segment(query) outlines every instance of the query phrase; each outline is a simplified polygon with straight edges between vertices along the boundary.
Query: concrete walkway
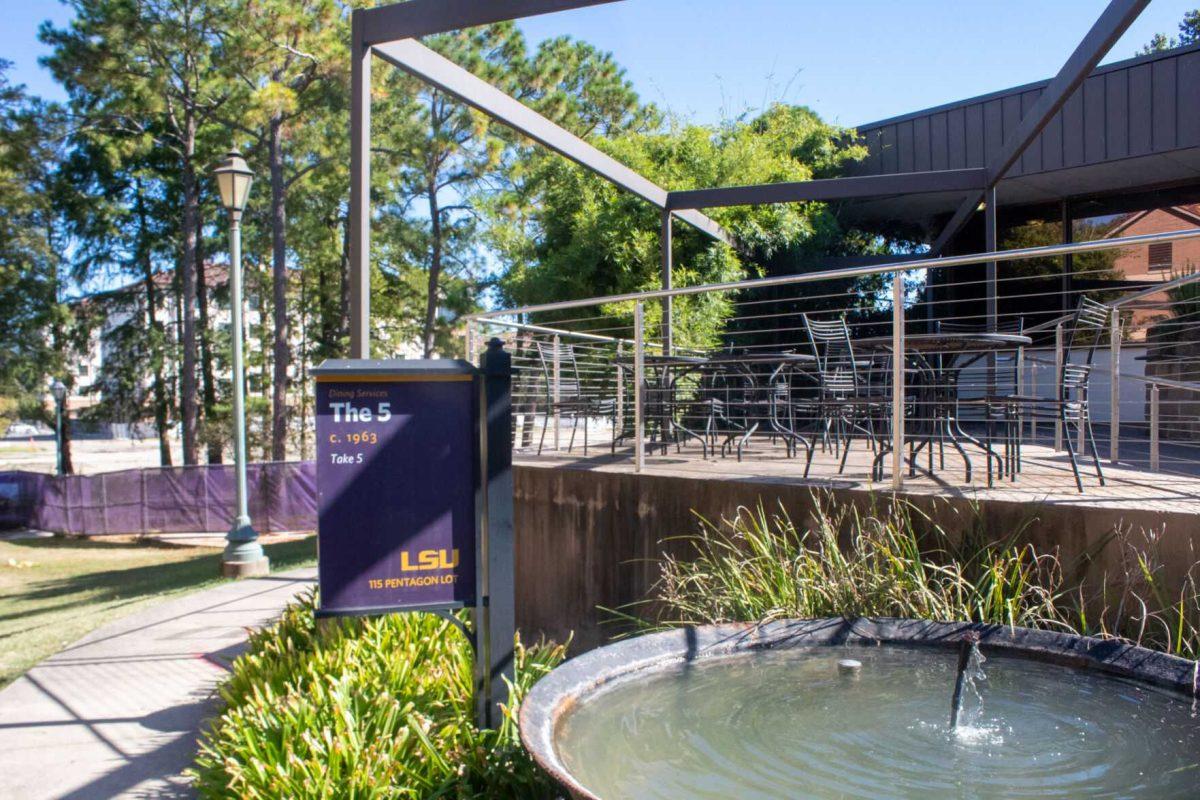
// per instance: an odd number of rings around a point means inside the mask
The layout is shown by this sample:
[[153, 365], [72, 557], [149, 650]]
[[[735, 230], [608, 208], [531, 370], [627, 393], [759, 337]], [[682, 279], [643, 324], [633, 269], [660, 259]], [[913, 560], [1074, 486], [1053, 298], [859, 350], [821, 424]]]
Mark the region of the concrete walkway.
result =
[[79, 800], [116, 797], [171, 798], [192, 796], [180, 773], [192, 763], [198, 729], [218, 705], [214, 690], [227, 675], [230, 662], [245, 647], [246, 629], [269, 623], [297, 593], [312, 583], [316, 569], [304, 569], [220, 586], [154, 605], [101, 628], [37, 666], [0, 693], [0, 799], [72, 798]]

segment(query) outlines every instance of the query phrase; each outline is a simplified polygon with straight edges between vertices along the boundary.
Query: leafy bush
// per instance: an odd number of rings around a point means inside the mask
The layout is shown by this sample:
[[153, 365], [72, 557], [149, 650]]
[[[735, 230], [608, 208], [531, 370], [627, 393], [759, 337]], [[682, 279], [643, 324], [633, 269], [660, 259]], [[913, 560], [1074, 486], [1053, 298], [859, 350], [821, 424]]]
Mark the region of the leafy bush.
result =
[[530, 686], [564, 658], [563, 647], [546, 645], [516, 651], [516, 676], [503, 722], [498, 730], [480, 730], [472, 720], [472, 648], [454, 624], [435, 615], [412, 613], [368, 619], [313, 621], [314, 592], [288, 608], [277, 624], [251, 634], [249, 650], [235, 662], [232, 676], [220, 692], [228, 707], [204, 734], [192, 774], [201, 796], [253, 798], [539, 798], [552, 796], [549, 783], [520, 746], [514, 710]]

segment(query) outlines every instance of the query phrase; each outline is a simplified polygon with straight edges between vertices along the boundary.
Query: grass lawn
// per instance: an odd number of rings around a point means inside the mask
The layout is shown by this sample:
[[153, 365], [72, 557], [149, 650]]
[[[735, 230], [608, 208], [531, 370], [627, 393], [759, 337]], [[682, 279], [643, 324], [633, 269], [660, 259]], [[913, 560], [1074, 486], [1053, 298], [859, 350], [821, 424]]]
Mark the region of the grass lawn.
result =
[[[148, 541], [142, 542], [55, 538], [0, 541], [0, 687], [5, 686], [37, 662], [57, 652], [100, 625], [163, 598], [219, 583], [220, 549], [181, 546]], [[315, 536], [300, 540], [270, 544], [265, 547], [274, 571], [315, 564]]]

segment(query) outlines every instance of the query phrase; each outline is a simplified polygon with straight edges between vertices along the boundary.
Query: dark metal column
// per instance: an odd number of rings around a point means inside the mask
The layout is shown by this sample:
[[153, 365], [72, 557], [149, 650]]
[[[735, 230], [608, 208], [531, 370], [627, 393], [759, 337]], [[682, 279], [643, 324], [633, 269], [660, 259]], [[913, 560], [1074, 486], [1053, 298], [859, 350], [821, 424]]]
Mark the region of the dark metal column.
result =
[[[1074, 271], [1073, 254], [1069, 253], [1063, 256], [1063, 260], [1061, 280], [1061, 311], [1065, 313], [1070, 311], [1072, 304], [1071, 295], [1073, 291], [1073, 275]], [[1061, 238], [1063, 244], [1073, 244], [1073, 222], [1072, 211], [1069, 200], [1064, 199], [1061, 203]]]
[[486, 605], [482, 610], [485, 621], [479, 641], [487, 671], [489, 726], [498, 728], [504, 718], [499, 706], [508, 702], [506, 678], [510, 682], [514, 679], [515, 582], [513, 504], [511, 355], [504, 350], [500, 340], [493, 337], [482, 357], [480, 366], [484, 383], [485, 462], [486, 472], [483, 489], [486, 532], [485, 572], [487, 583]]
[[[994, 332], [998, 329], [998, 289], [997, 262], [989, 260], [986, 264], [986, 297], [987, 330]], [[998, 249], [997, 216], [997, 203], [996, 190], [994, 186], [985, 191], [985, 250], [990, 253], [995, 253]], [[997, 394], [997, 352], [990, 350], [987, 357], [988, 373], [988, 390], [991, 395]]]
[[350, 357], [355, 358], [368, 358], [370, 353], [370, 218], [371, 48], [364, 44], [364, 18], [362, 10], [355, 10], [352, 16], [352, 67], [350, 132], [351, 148], [350, 158], [351, 186], [348, 224], [350, 228], [349, 244], [350, 296]]
[[[987, 330], [996, 332], [998, 323], [998, 293], [997, 262], [990, 261], [986, 263], [986, 302]], [[998, 250], [996, 191], [995, 187], [990, 187], [985, 194], [985, 252], [993, 253]]]
[[[661, 250], [661, 283], [663, 289], [673, 289], [673, 253], [673, 230], [672, 215], [669, 210], [663, 209], [661, 216], [660, 246]], [[670, 295], [662, 299], [662, 328], [663, 352], [670, 355], [673, 351], [673, 299]]]

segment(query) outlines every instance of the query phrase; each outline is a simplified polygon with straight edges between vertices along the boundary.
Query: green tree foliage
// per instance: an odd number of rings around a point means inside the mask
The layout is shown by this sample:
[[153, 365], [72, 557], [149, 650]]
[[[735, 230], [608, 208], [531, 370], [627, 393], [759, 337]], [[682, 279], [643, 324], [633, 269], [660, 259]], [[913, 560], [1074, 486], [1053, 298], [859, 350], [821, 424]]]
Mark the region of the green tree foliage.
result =
[[[228, 299], [212, 281], [223, 277], [227, 227], [209, 173], [226, 149], [240, 144], [258, 177], [244, 223], [245, 285], [252, 321], [246, 332], [248, 383], [256, 433], [270, 443], [263, 457], [284, 458], [306, 445], [307, 365], [345, 354], [348, 337], [348, 16], [359, 0], [68, 0], [75, 17], [63, 28], [44, 26], [40, 35], [53, 50], [46, 62], [69, 94], [63, 133], [48, 160], [63, 177], [45, 197], [68, 227], [45, 257], [56, 262], [69, 253], [72, 285], [109, 288], [73, 310], [105, 320], [105, 366], [96, 416], [119, 421], [154, 418], [164, 463], [169, 463], [168, 433], [178, 421], [188, 464], [204, 449], [210, 462], [221, 460], [228, 426], [228, 332], [221, 323]], [[401, 71], [387, 68], [374, 75], [372, 311], [374, 353], [453, 353], [460, 345], [458, 318], [475, 309], [492, 286], [502, 300], [523, 302], [656, 286], [658, 212]], [[427, 45], [670, 189], [823, 177], [858, 152], [810, 111], [782, 106], [717, 128], [670, 123], [640, 99], [613, 56], [565, 36], [530, 47], [516, 26], [500, 24], [425, 39]], [[715, 215], [738, 238], [735, 250], [677, 224], [676, 277], [678, 284], [741, 277], [801, 252], [835, 252], [849, 241], [824, 205], [800, 205], [717, 211]], [[677, 303], [678, 329], [698, 343], [710, 340], [729, 312], [725, 303], [708, 297]], [[49, 332], [52, 301], [46, 301], [32, 327]], [[60, 296], [57, 271], [48, 284]]]
[[[4, 398], [0, 414], [51, 421], [54, 417], [45, 399], [49, 379], [57, 377], [70, 386], [75, 382], [67, 364], [70, 354], [88, 341], [87, 317], [73, 317], [64, 301], [67, 264], [64, 259], [69, 236], [61, 209], [70, 202], [72, 188], [59, 169], [64, 157], [65, 120], [59, 108], [28, 97], [21, 86], [12, 85], [7, 76], [10, 63], [0, 60], [0, 319], [4, 319], [4, 334], [0, 339], [0, 397]], [[69, 438], [64, 441], [65, 469], [70, 471]]]
[[288, 201], [291, 190], [313, 172], [328, 165], [343, 149], [332, 146], [330, 131], [339, 129], [348, 89], [348, 61], [345, 43], [349, 38], [349, 25], [341, 4], [332, 0], [240, 0], [231, 11], [243, 23], [229, 30], [223, 48], [246, 94], [228, 108], [238, 115], [225, 117], [226, 123], [252, 141], [260, 161], [266, 165], [272, 275], [271, 303], [273, 321], [271, 459], [284, 460], [287, 446], [289, 370], [292, 359], [288, 300], [291, 290], [288, 263], [296, 263], [288, 244]]
[[[376, 242], [381, 287], [377, 302], [400, 312], [382, 315], [391, 322], [382, 333], [394, 342], [420, 339], [425, 355], [455, 346], [452, 342], [454, 319], [473, 308], [482, 286], [487, 261], [479, 244], [491, 221], [484, 211], [501, 188], [521, 181], [530, 159], [540, 157], [527, 141], [442, 93], [401, 72], [392, 70], [383, 76], [374, 127], [377, 183], [383, 217]], [[646, 126], [657, 117], [652, 108], [644, 107], [612, 57], [584, 43], [562, 37], [545, 41], [531, 53], [522, 34], [510, 23], [428, 38], [426, 43], [438, 52], [580, 135], [608, 135]]]
[[[495, 219], [492, 239], [508, 268], [499, 285], [504, 300], [519, 305], [658, 288], [660, 279], [660, 211], [560, 157], [538, 157], [519, 182], [490, 206]], [[835, 174], [847, 160], [862, 156], [861, 147], [846, 144], [845, 131], [828, 124], [807, 108], [776, 105], [759, 115], [716, 128], [676, 123], [665, 130], [637, 131], [594, 142], [618, 160], [658, 183], [676, 190], [720, 186], [806, 180]], [[815, 247], [841, 233], [836, 219], [824, 203], [798, 203], [714, 209], [710, 215], [732, 234], [737, 245], [731, 248], [677, 221], [674, 248], [676, 286], [735, 280], [759, 273], [762, 261], [807, 244]], [[728, 298], [704, 295], [677, 301], [676, 340], [685, 346], [710, 347], [732, 310]], [[630, 308], [608, 308], [603, 312], [628, 324]], [[651, 331], [657, 325], [658, 309], [653, 305], [646, 308]]]
[[1174, 37], [1161, 33], [1156, 33], [1138, 54], [1143, 55], [1163, 51], [1193, 44], [1200, 42], [1200, 9], [1195, 9], [1185, 13], [1183, 18], [1178, 27], [1179, 35]]
[[178, 236], [181, 307], [181, 342], [180, 403], [184, 462], [196, 463], [198, 438], [197, 373], [199, 346], [195, 308], [204, 316], [204, 291], [197, 291], [198, 272], [203, 269], [200, 252], [202, 183], [206, 166], [213, 162], [217, 145], [208, 135], [215, 133], [212, 125], [231, 95], [232, 85], [220, 52], [220, 40], [231, 20], [229, 3], [215, 0], [72, 0], [73, 20], [64, 30], [43, 25], [41, 38], [54, 49], [46, 63], [70, 95], [72, 110], [100, 136], [129, 140], [136, 146], [150, 146], [172, 155], [179, 182]]
[[[1006, 229], [1000, 243], [1000, 249], [1016, 249], [1054, 245], [1062, 242], [1062, 225], [1056, 221], [1036, 220]], [[1122, 277], [1113, 269], [1120, 252], [1112, 250], [1076, 254], [1072, 259], [1072, 272], [1077, 279], [1092, 280], [1117, 280]], [[1049, 277], [1061, 275], [1063, 270], [1063, 259], [1059, 256], [1011, 262], [1005, 269], [1015, 276], [1024, 277]], [[1088, 241], [1104, 238], [1112, 223], [1082, 220], [1074, 222], [1073, 241]]]

